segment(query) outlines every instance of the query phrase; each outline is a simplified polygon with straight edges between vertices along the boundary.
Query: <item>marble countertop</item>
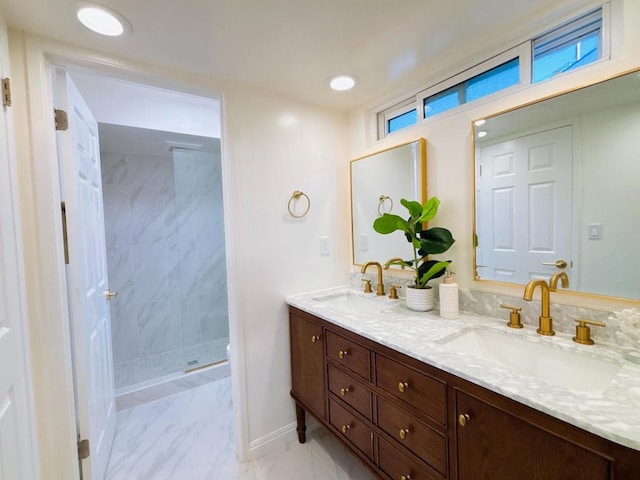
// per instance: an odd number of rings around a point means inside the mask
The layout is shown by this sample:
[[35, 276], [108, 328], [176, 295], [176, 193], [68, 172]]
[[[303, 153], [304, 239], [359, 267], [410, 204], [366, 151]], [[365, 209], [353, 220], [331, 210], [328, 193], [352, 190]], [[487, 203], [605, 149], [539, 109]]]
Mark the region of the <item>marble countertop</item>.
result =
[[[331, 289], [290, 296], [286, 300], [288, 304], [428, 364], [479, 385], [607, 439], [640, 451], [640, 364], [626, 360], [634, 357], [616, 347], [605, 345], [582, 346], [572, 341], [570, 335], [559, 333], [552, 337], [539, 336], [531, 326], [518, 330], [506, 328], [506, 320], [480, 316], [462, 312], [457, 320], [440, 319], [437, 309], [430, 312], [413, 312], [406, 307], [403, 299], [395, 300], [355, 291], [346, 287]], [[574, 355], [577, 362], [595, 359], [611, 363], [618, 372], [602, 391], [578, 391], [543, 381], [498, 363], [474, 355], [452, 351], [444, 345], [447, 341], [472, 329], [480, 327], [529, 342], [545, 344]], [[330, 300], [347, 294], [370, 299], [372, 308], [351, 305]]]

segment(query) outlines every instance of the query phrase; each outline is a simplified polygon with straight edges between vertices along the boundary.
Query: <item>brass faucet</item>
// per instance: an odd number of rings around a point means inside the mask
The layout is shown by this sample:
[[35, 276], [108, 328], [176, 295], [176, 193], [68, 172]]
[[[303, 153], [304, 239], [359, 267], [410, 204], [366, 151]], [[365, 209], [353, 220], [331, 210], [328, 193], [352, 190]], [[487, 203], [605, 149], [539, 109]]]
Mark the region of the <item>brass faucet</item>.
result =
[[537, 286], [540, 286], [541, 290], [541, 314], [539, 317], [539, 328], [536, 330], [538, 334], [550, 336], [555, 335], [553, 328], [552, 319], [550, 315], [550, 293], [549, 286], [545, 280], [540, 279], [536, 279], [528, 282], [525, 288], [523, 298], [528, 301], [532, 301], [534, 291]]
[[549, 283], [549, 287], [550, 291], [554, 292], [557, 290], [558, 282], [561, 279], [561, 285], [564, 289], [569, 287], [569, 279], [567, 273], [563, 271], [558, 272], [554, 273], [550, 279]]
[[[385, 263], [384, 270], [389, 269], [389, 268], [391, 264], [400, 265], [401, 269], [404, 270], [405, 268], [405, 263], [403, 259], [399, 257], [395, 257], [390, 259]], [[401, 263], [393, 263], [395, 262], [403, 262]]]
[[368, 262], [363, 265], [361, 269], [361, 273], [364, 274], [369, 266], [375, 265], [377, 268], [378, 277], [378, 281], [376, 291], [376, 295], [381, 296], [385, 295], [382, 273], [382, 265], [378, 262]]

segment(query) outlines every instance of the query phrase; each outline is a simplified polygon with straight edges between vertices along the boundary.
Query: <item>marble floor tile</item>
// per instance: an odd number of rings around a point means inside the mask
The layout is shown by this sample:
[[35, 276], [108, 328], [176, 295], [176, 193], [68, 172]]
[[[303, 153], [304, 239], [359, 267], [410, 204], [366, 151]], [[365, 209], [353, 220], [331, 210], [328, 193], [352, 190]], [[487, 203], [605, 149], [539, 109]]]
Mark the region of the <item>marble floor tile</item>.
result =
[[293, 441], [280, 450], [254, 461], [242, 464], [236, 460], [233, 445], [233, 434], [230, 378], [224, 378], [148, 403], [118, 412], [118, 427], [105, 480], [279, 480], [293, 478], [297, 480], [374, 480], [375, 478], [325, 430], [319, 429], [309, 434], [305, 445]]

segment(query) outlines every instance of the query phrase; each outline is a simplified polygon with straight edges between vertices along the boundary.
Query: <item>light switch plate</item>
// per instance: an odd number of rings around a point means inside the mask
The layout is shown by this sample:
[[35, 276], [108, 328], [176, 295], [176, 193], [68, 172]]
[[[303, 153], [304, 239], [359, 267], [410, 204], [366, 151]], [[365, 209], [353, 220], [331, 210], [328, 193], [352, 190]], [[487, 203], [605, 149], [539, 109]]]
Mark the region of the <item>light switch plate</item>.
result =
[[324, 236], [320, 237], [320, 254], [324, 256], [329, 255], [330, 253], [330, 237], [328, 236]]
[[369, 247], [369, 243], [368, 234], [361, 234], [360, 237], [360, 249], [363, 253], [364, 252], [368, 251]]
[[602, 224], [598, 223], [594, 223], [592, 224], [588, 224], [588, 239], [591, 240], [600, 240], [602, 237]]

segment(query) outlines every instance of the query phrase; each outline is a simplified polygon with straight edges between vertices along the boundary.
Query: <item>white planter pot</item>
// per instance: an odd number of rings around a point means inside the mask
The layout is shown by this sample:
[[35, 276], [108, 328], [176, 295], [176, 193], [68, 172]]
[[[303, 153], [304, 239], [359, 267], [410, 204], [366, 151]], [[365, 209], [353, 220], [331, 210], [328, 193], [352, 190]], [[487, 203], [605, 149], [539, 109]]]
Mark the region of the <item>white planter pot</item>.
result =
[[405, 289], [406, 295], [406, 303], [408, 308], [415, 311], [428, 311], [434, 308], [434, 290], [429, 285], [429, 288], [417, 289], [419, 288], [408, 287]]

